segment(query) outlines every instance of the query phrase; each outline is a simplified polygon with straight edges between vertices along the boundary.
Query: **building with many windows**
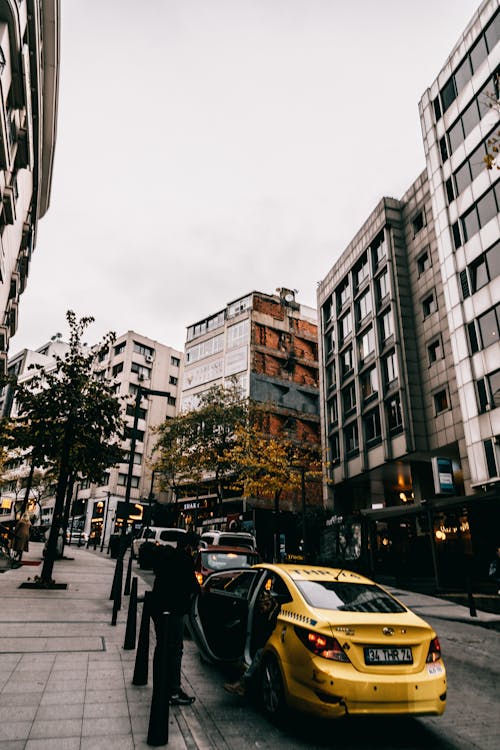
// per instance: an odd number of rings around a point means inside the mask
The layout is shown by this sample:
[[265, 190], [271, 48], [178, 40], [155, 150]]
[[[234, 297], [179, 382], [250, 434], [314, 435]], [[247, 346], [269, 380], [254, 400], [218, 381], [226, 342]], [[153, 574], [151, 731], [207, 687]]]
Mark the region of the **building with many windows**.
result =
[[60, 13], [59, 0], [0, 0], [0, 374], [6, 373], [10, 337], [17, 331], [19, 298], [26, 285], [31, 257], [35, 246], [38, 220], [47, 212], [49, 204], [56, 133], [59, 65], [59, 31]]
[[[155, 445], [154, 428], [176, 414], [182, 376], [183, 353], [131, 330], [117, 337], [113, 345], [106, 351], [100, 351], [93, 368], [98, 377], [110, 379], [115, 385], [116, 394], [122, 399], [125, 424], [125, 438], [122, 446], [125, 451], [124, 461], [106, 472], [100, 485], [91, 484], [84, 476], [77, 480], [73, 492], [72, 514], [87, 532], [105, 543], [116, 526], [118, 503], [126, 499], [128, 481], [130, 481], [129, 503], [144, 506], [138, 510], [138, 521], [153, 499], [167, 502], [168, 496], [157, 494], [152, 467]], [[55, 355], [63, 356], [69, 347], [57, 337], [36, 352], [25, 351], [9, 359], [9, 373], [21, 381], [31, 378], [30, 364], [35, 363], [47, 368], [55, 367]], [[2, 487], [2, 499], [5, 505], [5, 511], [11, 513], [13, 501], [20, 498], [15, 471], [21, 478], [26, 477], [30, 467], [19, 463], [16, 456], [16, 467], [10, 467], [8, 460]], [[50, 487], [41, 504], [42, 523], [47, 524], [51, 522], [55, 498]], [[10, 387], [6, 386], [0, 393], [0, 403], [6, 416], [15, 416], [15, 406], [12, 402]], [[132, 446], [134, 423], [136, 424], [133, 451]], [[137, 397], [139, 385], [144, 391]]]
[[[269, 433], [275, 435], [284, 429], [300, 442], [318, 447], [320, 442], [318, 392], [317, 316], [315, 310], [299, 304], [295, 298], [295, 291], [281, 288], [274, 295], [255, 291], [228, 304], [222, 309], [187, 328], [181, 410], [195, 409], [200, 395], [212, 386], [234, 378], [239, 385], [242, 395], [266, 405]], [[262, 498], [243, 498], [233, 492], [223, 500], [221, 508], [217, 505], [215, 492], [211, 492], [209, 479], [202, 497], [179, 497], [178, 508], [199, 528], [223, 528], [232, 515], [248, 520], [250, 526], [254, 526], [256, 517], [260, 512], [262, 534], [264, 526], [271, 528], [267, 518], [270, 512], [269, 501]], [[280, 510], [292, 513], [300, 511], [300, 498], [284, 497], [280, 501]], [[307, 487], [308, 503], [319, 502], [317, 488]]]
[[500, 521], [499, 501], [500, 415], [500, 278], [499, 171], [486, 168], [487, 141], [498, 128], [498, 76], [500, 58], [498, 2], [483, 2], [436, 80], [422, 98], [420, 107], [428, 167], [401, 199], [384, 198], [318, 287], [322, 427], [331, 483], [325, 487], [325, 501], [335, 510], [330, 529], [329, 555], [345, 555], [347, 537], [348, 559], [362, 558], [374, 573], [402, 571], [434, 578], [438, 583], [463, 581], [465, 565], [472, 564], [475, 576], [487, 577], [487, 562], [499, 540], [492, 539]]

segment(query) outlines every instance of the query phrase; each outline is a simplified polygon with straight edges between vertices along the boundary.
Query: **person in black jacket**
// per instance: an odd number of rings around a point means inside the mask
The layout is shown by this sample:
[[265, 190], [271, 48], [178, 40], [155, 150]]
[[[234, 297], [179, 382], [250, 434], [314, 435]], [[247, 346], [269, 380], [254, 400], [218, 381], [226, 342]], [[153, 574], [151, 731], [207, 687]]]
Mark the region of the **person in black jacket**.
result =
[[183, 651], [183, 640], [185, 621], [185, 615], [189, 612], [193, 596], [200, 590], [195, 574], [192, 552], [196, 547], [198, 536], [192, 532], [187, 532], [177, 544], [176, 549], [168, 545], [157, 547], [153, 567], [155, 575], [151, 598], [151, 613], [155, 625], [156, 641], [153, 664], [153, 671], [160, 669], [160, 645], [164, 636], [163, 629], [165, 619], [162, 614], [168, 611], [167, 645], [170, 705], [189, 705], [195, 701], [194, 696], [189, 696], [181, 687], [181, 666]]

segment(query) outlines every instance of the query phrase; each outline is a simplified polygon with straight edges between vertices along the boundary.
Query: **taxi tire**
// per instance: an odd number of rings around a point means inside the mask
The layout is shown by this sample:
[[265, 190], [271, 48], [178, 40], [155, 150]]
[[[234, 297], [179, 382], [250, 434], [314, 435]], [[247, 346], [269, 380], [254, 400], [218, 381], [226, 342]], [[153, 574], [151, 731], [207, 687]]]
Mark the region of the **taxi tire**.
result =
[[285, 692], [281, 670], [277, 659], [273, 655], [269, 654], [265, 656], [262, 664], [260, 677], [261, 697], [261, 702], [263, 710], [269, 717], [277, 720], [282, 719], [286, 709]]

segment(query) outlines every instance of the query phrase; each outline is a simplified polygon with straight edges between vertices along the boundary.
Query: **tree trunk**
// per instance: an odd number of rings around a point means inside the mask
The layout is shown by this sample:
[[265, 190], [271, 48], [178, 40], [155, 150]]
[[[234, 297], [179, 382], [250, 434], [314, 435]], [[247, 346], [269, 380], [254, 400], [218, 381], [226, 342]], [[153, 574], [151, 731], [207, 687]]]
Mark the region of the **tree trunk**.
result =
[[73, 419], [70, 417], [66, 423], [62, 448], [61, 453], [61, 458], [54, 510], [51, 528], [45, 554], [44, 562], [40, 578], [41, 584], [47, 586], [53, 583], [52, 574], [57, 551], [57, 542], [63, 519], [64, 506], [69, 475], [69, 465], [70, 449], [73, 433]]

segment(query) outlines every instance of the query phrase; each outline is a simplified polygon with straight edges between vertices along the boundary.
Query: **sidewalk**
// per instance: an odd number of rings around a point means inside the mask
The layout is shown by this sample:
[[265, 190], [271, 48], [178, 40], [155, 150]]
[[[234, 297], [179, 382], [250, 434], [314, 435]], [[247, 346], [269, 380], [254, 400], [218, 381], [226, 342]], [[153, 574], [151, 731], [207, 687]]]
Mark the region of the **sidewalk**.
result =
[[[150, 747], [146, 744], [152, 691], [152, 672], [150, 664], [148, 686], [136, 687], [131, 685], [136, 651], [123, 649], [129, 597], [124, 597], [116, 626], [111, 626], [112, 602], [108, 600], [116, 561], [96, 551], [71, 546], [65, 550], [68, 558], [55, 563], [54, 576], [57, 583], [67, 583], [67, 589], [46, 591], [19, 588], [20, 584], [40, 573], [42, 544], [30, 543], [30, 551], [24, 558], [29, 565], [0, 574], [0, 750], [132, 750]], [[170, 708], [168, 747], [174, 750], [204, 750], [229, 748], [223, 720], [205, 699], [217, 691], [223, 692], [222, 685], [214, 685], [201, 666], [195, 646], [188, 640], [185, 645], [185, 686], [199, 698], [193, 706]], [[478, 618], [471, 618], [468, 608], [426, 595], [393, 589], [397, 596], [423, 617], [434, 617], [500, 629], [500, 616], [478, 611]], [[148, 587], [138, 575], [139, 597]], [[150, 657], [154, 646], [153, 633], [150, 642]], [[141, 607], [136, 624], [139, 631]]]
[[[116, 561], [91, 550], [71, 546], [64, 551], [68, 558], [57, 562], [54, 567], [55, 582], [69, 584], [65, 590], [18, 589], [20, 584], [40, 573], [41, 565], [26, 565], [0, 574], [0, 750], [126, 750], [146, 748], [152, 690], [152, 672], [150, 664], [148, 687], [136, 687], [132, 685], [136, 651], [123, 649], [129, 597], [124, 597], [116, 626], [111, 626], [112, 604], [109, 597]], [[184, 734], [187, 715], [192, 708], [170, 709], [168, 748], [187, 750]], [[30, 552], [22, 556], [25, 563], [40, 561], [43, 544], [30, 543]], [[140, 597], [147, 587], [138, 577], [138, 592]], [[154, 647], [154, 634], [149, 645], [151, 657]], [[207, 745], [193, 745], [189, 731], [190, 749]], [[137, 626], [139, 632], [141, 610], [139, 606]]]

